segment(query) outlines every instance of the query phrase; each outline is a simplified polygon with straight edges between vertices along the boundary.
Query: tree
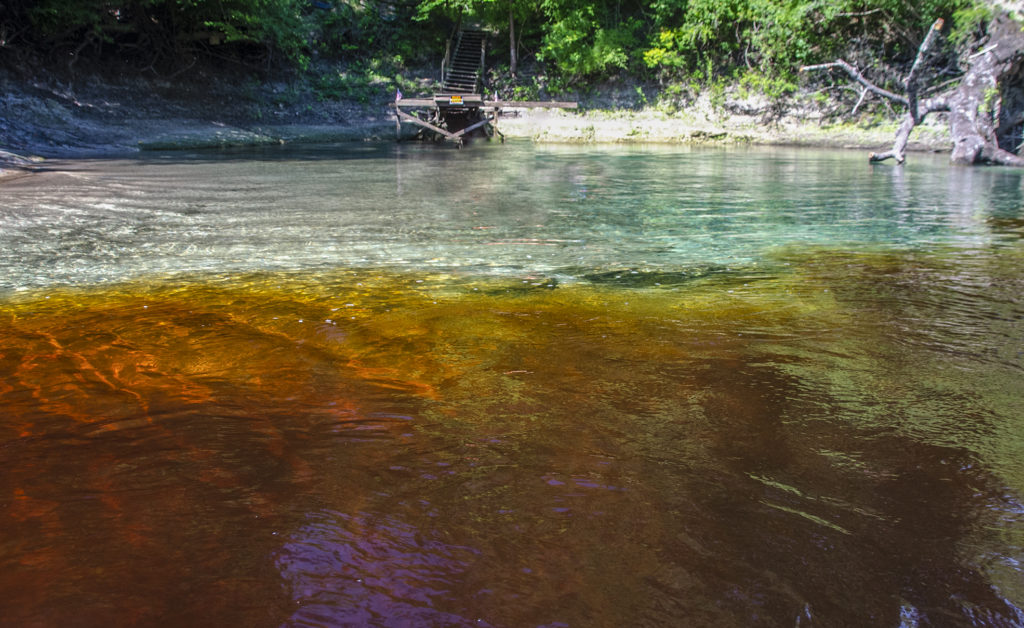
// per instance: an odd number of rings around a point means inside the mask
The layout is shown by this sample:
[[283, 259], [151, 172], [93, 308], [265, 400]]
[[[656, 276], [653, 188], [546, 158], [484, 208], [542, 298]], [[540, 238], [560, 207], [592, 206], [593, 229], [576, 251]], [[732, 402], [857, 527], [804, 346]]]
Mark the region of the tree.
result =
[[[439, 10], [444, 12], [454, 19], [465, 15], [480, 20], [499, 31], [506, 23], [509, 39], [509, 73], [514, 77], [518, 71], [519, 53], [522, 35], [522, 23], [536, 16], [540, 10], [537, 0], [424, 0], [419, 4], [418, 14], [420, 19], [424, 19], [434, 12]], [[517, 30], [517, 22], [520, 26]]]
[[988, 163], [1024, 167], [1024, 158], [1017, 154], [1021, 147], [1021, 129], [1024, 125], [1024, 44], [1024, 28], [1011, 13], [998, 6], [994, 7], [977, 51], [967, 55], [967, 68], [958, 85], [938, 95], [923, 99], [919, 98], [920, 76], [940, 36], [944, 23], [942, 19], [937, 20], [921, 44], [916, 58], [904, 82], [905, 94], [901, 95], [881, 88], [870, 81], [856, 68], [842, 59], [827, 63], [802, 67], [802, 71], [840, 68], [864, 88], [862, 94], [873, 93], [905, 106], [907, 111], [898, 130], [891, 151], [870, 154], [870, 161], [883, 161], [891, 158], [903, 164], [910, 132], [931, 113], [948, 112], [953, 143], [951, 162], [960, 164]]
[[268, 56], [277, 50], [288, 62], [304, 63], [307, 42], [302, 13], [310, 6], [306, 0], [35, 0], [5, 0], [12, 3], [2, 25], [12, 24], [22, 41], [40, 52], [62, 54], [70, 50], [70, 65], [83, 53], [92, 48], [99, 57], [102, 50], [113, 51], [123, 57], [133, 57], [139, 64], [152, 66], [159, 62], [172, 66], [210, 46], [226, 44], [230, 47], [263, 50]]

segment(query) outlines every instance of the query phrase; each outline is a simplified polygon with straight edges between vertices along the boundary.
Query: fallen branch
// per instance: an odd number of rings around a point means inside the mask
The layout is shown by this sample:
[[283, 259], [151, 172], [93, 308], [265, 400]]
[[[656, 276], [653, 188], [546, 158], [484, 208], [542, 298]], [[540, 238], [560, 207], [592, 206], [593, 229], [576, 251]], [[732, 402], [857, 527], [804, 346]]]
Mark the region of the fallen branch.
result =
[[858, 100], [851, 112], [851, 115], [855, 115], [866, 98], [869, 92], [867, 89], [861, 89]]
[[905, 162], [905, 156], [910, 134], [915, 127], [930, 113], [950, 110], [949, 104], [945, 98], [939, 97], [925, 100], [919, 103], [917, 108], [918, 112], [917, 116], [912, 115], [909, 111], [905, 114], [904, 118], [897, 130], [892, 149], [882, 153], [870, 153], [869, 162], [879, 162], [894, 158], [899, 165]]
[[837, 17], [865, 17], [869, 15], [876, 14], [882, 11], [882, 9], [877, 8], [860, 12], [845, 12], [836, 14]]
[[[1024, 73], [1024, 34], [1019, 23], [1004, 12], [995, 16], [987, 27], [988, 45], [968, 57], [970, 65], [965, 75], [946, 82], [930, 91], [956, 84], [948, 91], [929, 98], [919, 99], [920, 79], [945, 22], [941, 19], [936, 20], [919, 47], [917, 54], [904, 82], [905, 96], [880, 88], [867, 79], [858, 69], [842, 59], [829, 63], [805, 66], [801, 72], [839, 68], [864, 88], [853, 112], [858, 110], [867, 94], [872, 93], [906, 107], [906, 112], [895, 135], [893, 146], [889, 151], [871, 154], [868, 160], [875, 162], [893, 159], [903, 164], [911, 131], [932, 112], [949, 112], [950, 128], [954, 143], [950, 161], [962, 164], [987, 163], [1024, 167], [1024, 158], [1015, 154], [1011, 149], [1021, 150], [1019, 146], [1000, 146], [1000, 137], [1014, 136], [1008, 131], [1023, 120], [1019, 99], [1004, 104], [1003, 95], [1017, 93]], [[1003, 107], [1011, 107], [1014, 111], [1005, 111]]]
[[907, 114], [897, 131], [892, 150], [882, 153], [871, 153], [869, 160], [873, 162], [882, 161], [892, 158], [901, 164], [905, 161], [905, 152], [910, 133], [916, 125], [920, 124], [929, 113], [948, 110], [948, 103], [941, 97], [929, 99], [921, 103], [918, 102], [918, 76], [944, 24], [944, 19], [937, 19], [921, 44], [914, 62], [904, 82], [906, 96], [902, 96], [878, 87], [865, 78], [857, 69], [840, 58], [836, 62], [801, 67], [800, 72], [839, 67], [846, 71], [852, 78], [865, 87], [865, 91], [855, 107], [854, 112], [859, 108], [867, 91], [871, 92], [907, 107]]
[[909, 113], [914, 117], [915, 124], [919, 124], [928, 112], [920, 113], [918, 106], [918, 75], [944, 24], [944, 20], [940, 18], [936, 20], [918, 49], [918, 53], [905, 81]]
[[839, 68], [844, 70], [855, 80], [871, 92], [886, 98], [908, 106], [908, 100], [904, 97], [879, 87], [875, 85], [868, 80], [852, 65], [842, 59], [838, 59], [833, 62], [814, 65], [804, 66], [800, 68], [799, 72], [806, 72], [826, 69]]

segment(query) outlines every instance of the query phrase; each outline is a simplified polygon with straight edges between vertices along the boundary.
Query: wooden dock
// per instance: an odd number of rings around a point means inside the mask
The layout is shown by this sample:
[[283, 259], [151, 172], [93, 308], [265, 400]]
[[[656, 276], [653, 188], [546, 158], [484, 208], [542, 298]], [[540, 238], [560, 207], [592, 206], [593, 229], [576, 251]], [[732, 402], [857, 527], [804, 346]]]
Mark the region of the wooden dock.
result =
[[502, 110], [528, 108], [577, 108], [577, 102], [543, 101], [518, 101], [486, 100], [482, 92], [482, 78], [485, 62], [486, 35], [481, 30], [457, 28], [455, 34], [448, 42], [444, 59], [441, 65], [442, 85], [441, 92], [425, 98], [402, 98], [399, 93], [393, 104], [397, 138], [401, 140], [401, 124], [405, 122], [419, 127], [418, 137], [428, 135], [462, 146], [466, 138], [475, 134], [490, 137], [497, 134], [504, 141], [497, 124]]
[[498, 120], [503, 110], [531, 108], [577, 108], [577, 102], [547, 101], [506, 101], [496, 100], [486, 101], [481, 94], [436, 94], [428, 98], [397, 99], [393, 104], [396, 118], [396, 136], [401, 138], [401, 123], [406, 122], [420, 127], [421, 133], [427, 132], [440, 139], [453, 142], [460, 146], [470, 134], [481, 131], [487, 136], [496, 135], [505, 140], [498, 127]]

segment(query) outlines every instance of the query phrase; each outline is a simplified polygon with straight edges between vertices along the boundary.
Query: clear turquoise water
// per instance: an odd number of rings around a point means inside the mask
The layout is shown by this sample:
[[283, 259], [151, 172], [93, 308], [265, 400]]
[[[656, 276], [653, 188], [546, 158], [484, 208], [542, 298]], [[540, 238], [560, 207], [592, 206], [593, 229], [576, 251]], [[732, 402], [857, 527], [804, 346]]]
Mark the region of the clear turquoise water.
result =
[[0, 187], [0, 615], [18, 625], [469, 625], [478, 626], [1021, 625], [1024, 605], [1024, 172], [992, 168], [951, 168], [942, 156], [914, 155], [905, 167], [869, 165], [861, 152], [739, 148], [537, 146], [513, 143], [450, 150], [418, 145], [342, 146], [74, 162]]
[[138, 161], [76, 162], [63, 171], [6, 185], [0, 236], [3, 240], [1, 289], [14, 290], [60, 283], [89, 284], [157, 273], [297, 269], [342, 266], [445, 270], [494, 275], [541, 273], [572, 279], [581, 274], [631, 267], [671, 272], [706, 266], [754, 266], [779, 246], [881, 247], [917, 250], [932, 246], [985, 247], [1016, 238], [992, 226], [995, 219], [1019, 217], [1022, 192], [1018, 173], [995, 169], [948, 168], [943, 156], [920, 155], [903, 169], [868, 165], [860, 152], [821, 152], [785, 149], [588, 148], [511, 144], [455, 153], [417, 145], [272, 150], [261, 153], [169, 154]]

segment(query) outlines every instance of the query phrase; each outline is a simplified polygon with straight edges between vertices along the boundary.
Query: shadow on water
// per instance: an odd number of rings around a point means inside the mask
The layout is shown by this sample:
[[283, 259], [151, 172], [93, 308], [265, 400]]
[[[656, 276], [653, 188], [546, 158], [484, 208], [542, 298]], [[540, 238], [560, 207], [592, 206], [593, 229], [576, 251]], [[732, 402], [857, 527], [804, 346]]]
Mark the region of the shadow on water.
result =
[[[965, 559], [962, 546], [978, 544], [978, 530], [999, 520], [993, 511], [1020, 508], [986, 472], [978, 470], [971, 451], [931, 445], [889, 433], [883, 424], [867, 430], [836, 426], [831, 420], [839, 412], [822, 412], [823, 407], [842, 405], [772, 367], [729, 360], [705, 373], [699, 386], [709, 391], [703, 408], [710, 423], [720, 427], [710, 436], [709, 451], [715, 471], [671, 496], [671, 512], [682, 520], [668, 523], [683, 531], [665, 553], [684, 558], [657, 584], [675, 600], [714, 599], [715, 609], [705, 614], [703, 625], [816, 624], [833, 626], [898, 625], [912, 618], [912, 625], [953, 624], [1003, 625], [1021, 621], [1020, 610], [996, 593], [984, 575], [984, 566]], [[684, 605], [676, 611], [690, 617], [701, 611]]]
[[[409, 159], [439, 161], [461, 158], [440, 146], [416, 143], [408, 144], [380, 141], [298, 144], [284, 143], [277, 145], [223, 147], [198, 149], [144, 151], [127, 155], [116, 154], [104, 156], [95, 156], [87, 160], [49, 159], [33, 167], [33, 172], [40, 174], [54, 174], [92, 171], [103, 172], [127, 165], [148, 168], [165, 166], [172, 167], [225, 164], [251, 164], [332, 162], [340, 165], [350, 162]], [[491, 147], [485, 145], [477, 148], [477, 152], [486, 151]], [[461, 156], [464, 161], [473, 157]]]

